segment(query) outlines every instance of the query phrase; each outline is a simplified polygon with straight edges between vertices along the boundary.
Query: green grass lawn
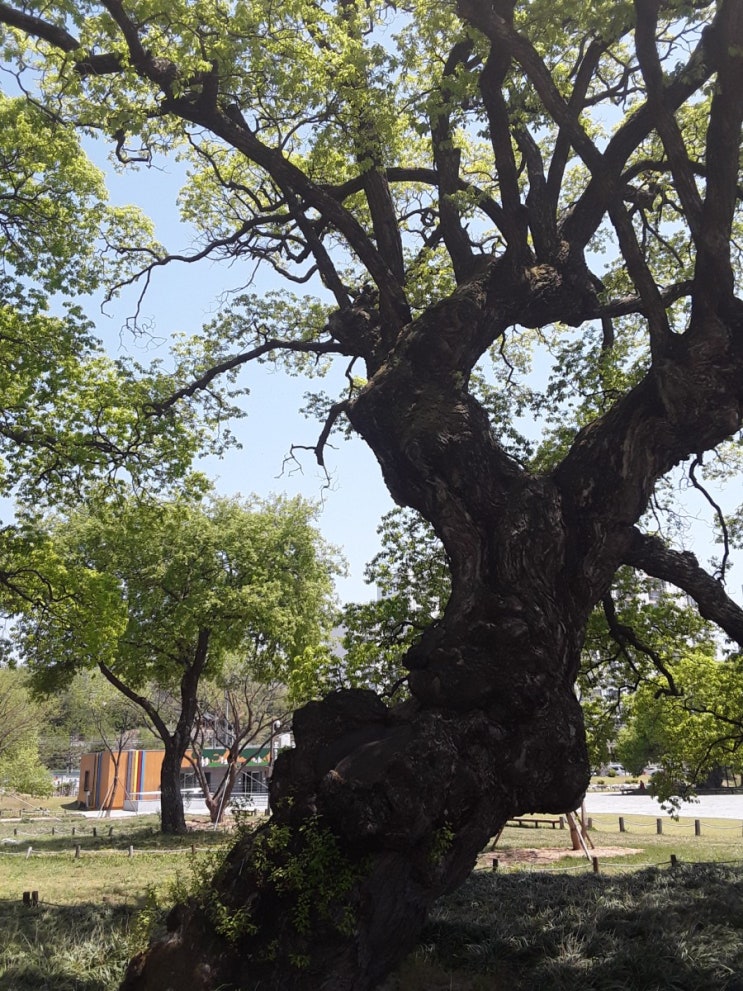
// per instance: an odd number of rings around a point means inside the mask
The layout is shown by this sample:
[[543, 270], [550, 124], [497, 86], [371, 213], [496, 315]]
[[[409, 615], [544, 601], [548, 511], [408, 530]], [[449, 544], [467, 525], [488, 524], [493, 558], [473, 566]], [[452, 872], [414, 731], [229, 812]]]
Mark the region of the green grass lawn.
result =
[[[657, 836], [654, 817], [625, 816], [626, 833], [619, 833], [618, 816], [593, 816], [592, 839], [597, 848], [640, 848], [640, 854], [600, 857], [600, 875], [595, 876], [589, 861], [558, 856], [570, 848], [569, 830], [506, 828], [495, 849], [500, 869], [491, 871], [489, 857], [460, 890], [437, 903], [418, 949], [384, 987], [391, 991], [607, 991], [743, 991], [743, 826], [726, 820], [703, 820], [701, 837], [694, 834], [694, 820], [663, 820], [663, 835]], [[167, 905], [169, 882], [230, 838], [204, 827], [183, 838], [162, 837], [157, 817], [133, 819], [84, 819], [59, 806], [53, 819], [40, 820], [31, 814], [0, 816], [0, 991], [115, 991], [131, 954], [140, 948], [155, 899]], [[557, 859], [536, 869], [531, 863], [505, 862], [505, 855], [526, 848], [557, 850]], [[38, 907], [23, 905], [23, 891], [38, 891]], [[679, 866], [667, 866], [673, 853]]]
[[[618, 815], [603, 814], [591, 816], [592, 826], [589, 832], [590, 839], [598, 850], [600, 870], [618, 870], [622, 868], [669, 864], [672, 856], [682, 863], [739, 862], [743, 865], [743, 825], [739, 820], [707, 819], [701, 820], [701, 835], [695, 835], [695, 820], [691, 818], [672, 819], [667, 816], [661, 816], [662, 834], [657, 834], [657, 817], [636, 815], [623, 815], [625, 831], [620, 832]], [[524, 847], [564, 848], [567, 852], [571, 847], [569, 831], [549, 828], [506, 827], [492, 853], [499, 858], [499, 869], [512, 870], [524, 870], [526, 865], [509, 863], [508, 854]], [[602, 853], [602, 848], [640, 849], [640, 853], [625, 855], [607, 856]], [[579, 869], [574, 859], [566, 858], [556, 863], [554, 867]], [[586, 861], [585, 870], [591, 870], [593, 866]]]
[[[0, 821], [0, 991], [113, 991], [119, 984], [129, 957], [141, 947], [145, 929], [141, 917], [156, 900], [165, 905], [170, 901], [168, 888], [178, 875], [188, 875], [191, 857], [199, 858], [229, 841], [224, 834], [205, 827], [182, 838], [161, 836], [158, 816], [129, 819], [85, 819], [59, 807], [54, 818], [41, 819], [27, 809], [21, 817], [4, 809]], [[23, 892], [38, 892], [38, 907], [23, 905]]]

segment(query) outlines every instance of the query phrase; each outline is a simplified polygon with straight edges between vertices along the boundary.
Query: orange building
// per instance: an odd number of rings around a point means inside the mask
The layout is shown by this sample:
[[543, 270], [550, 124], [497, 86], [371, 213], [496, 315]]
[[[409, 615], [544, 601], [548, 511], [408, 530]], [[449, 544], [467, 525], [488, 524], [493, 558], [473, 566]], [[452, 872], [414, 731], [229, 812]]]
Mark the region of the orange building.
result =
[[[160, 781], [164, 750], [128, 750], [120, 753], [117, 777], [114, 756], [108, 751], [85, 754], [81, 756], [78, 801], [81, 806], [92, 810], [106, 808], [143, 812], [157, 812], [160, 807]], [[269, 757], [268, 748], [247, 748], [241, 758], [242, 770], [236, 781], [233, 795], [242, 798], [249, 797], [253, 806], [259, 809], [267, 807]], [[181, 764], [181, 785], [186, 803], [192, 812], [206, 811], [193, 768], [186, 757]], [[215, 789], [226, 772], [226, 763], [223, 750], [204, 750], [204, 769], [211, 788]]]

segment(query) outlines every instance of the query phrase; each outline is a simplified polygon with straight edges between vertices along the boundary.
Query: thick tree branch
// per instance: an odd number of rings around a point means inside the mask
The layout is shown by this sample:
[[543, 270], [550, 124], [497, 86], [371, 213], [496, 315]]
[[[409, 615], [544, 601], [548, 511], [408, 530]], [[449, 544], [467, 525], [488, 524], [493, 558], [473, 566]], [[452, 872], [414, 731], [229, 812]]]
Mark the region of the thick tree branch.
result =
[[[522, 204], [511, 134], [511, 116], [504, 95], [504, 84], [511, 65], [511, 52], [509, 46], [499, 38], [493, 40], [490, 52], [480, 77], [480, 87], [489, 122], [490, 138], [493, 149], [504, 216], [504, 231], [507, 243], [515, 258], [522, 262], [527, 256], [527, 213]], [[512, 23], [512, 8], [506, 19]]]
[[113, 672], [104, 662], [100, 661], [97, 666], [106, 679], [121, 693], [145, 712], [155, 727], [160, 738], [164, 740], [169, 736], [169, 731], [156, 706], [146, 697], [139, 694], [132, 689]]
[[727, 595], [721, 582], [713, 577], [699, 565], [693, 553], [675, 551], [665, 546], [660, 538], [643, 534], [634, 528], [632, 539], [624, 556], [624, 563], [640, 569], [650, 576], [669, 582], [689, 595], [697, 604], [702, 617], [715, 623], [733, 640], [743, 647], [743, 610]]
[[[606, 46], [603, 42], [592, 40], [580, 62], [567, 108], [576, 123], [584, 107], [586, 95], [595, 71]], [[560, 127], [556, 141], [547, 177], [547, 187], [550, 214], [556, 217], [565, 170], [572, 145], [568, 129]]]
[[31, 36], [45, 41], [66, 52], [72, 52], [80, 49], [80, 42], [64, 28], [22, 11], [13, 8], [4, 3], [0, 3], [0, 22], [18, 29]]
[[676, 190], [681, 201], [692, 236], [696, 238], [700, 229], [702, 210], [702, 202], [697, 189], [692, 168], [679, 126], [674, 116], [666, 106], [663, 83], [663, 71], [656, 47], [656, 35], [658, 14], [662, 0], [635, 0], [636, 22], [635, 37], [638, 58], [647, 89], [648, 105], [655, 117], [655, 123], [667, 155]]
[[740, 166], [741, 127], [743, 120], [743, 6], [739, 0], [723, 0], [716, 21], [719, 26], [712, 38], [713, 56], [717, 66], [717, 82], [711, 104], [706, 149], [707, 183], [697, 247], [696, 279], [701, 295], [714, 305], [718, 301], [727, 305], [734, 294], [734, 280], [730, 249], [733, 219], [737, 201]]
[[643, 312], [647, 318], [652, 356], [655, 361], [668, 354], [673, 336], [668, 319], [664, 300], [654, 277], [645, 259], [644, 254], [637, 240], [631, 221], [623, 202], [616, 202], [609, 211], [616, 231], [621, 251], [629, 273], [638, 291], [643, 303]]
[[[593, 176], [578, 201], [565, 217], [561, 234], [568, 242], [585, 245], [597, 229], [619, 187], [623, 170], [630, 157], [655, 127], [655, 116], [652, 108], [646, 101], [612, 137], [603, 154], [601, 163], [596, 162], [594, 168], [587, 162]], [[669, 113], [674, 112], [690, 97], [701, 89], [714, 71], [709, 49], [709, 41], [719, 30], [717, 16], [712, 25], [705, 30], [685, 66], [677, 72], [663, 89], [663, 103]]]
[[448, 56], [444, 67], [440, 98], [442, 102], [431, 115], [430, 127], [439, 193], [438, 208], [443, 239], [452, 262], [455, 277], [459, 283], [470, 273], [473, 259], [471, 243], [462, 223], [461, 215], [455, 197], [460, 185], [460, 169], [461, 153], [455, 145], [448, 106], [452, 99], [450, 81], [455, 75], [459, 67], [466, 63], [472, 48], [471, 39], [456, 44]]

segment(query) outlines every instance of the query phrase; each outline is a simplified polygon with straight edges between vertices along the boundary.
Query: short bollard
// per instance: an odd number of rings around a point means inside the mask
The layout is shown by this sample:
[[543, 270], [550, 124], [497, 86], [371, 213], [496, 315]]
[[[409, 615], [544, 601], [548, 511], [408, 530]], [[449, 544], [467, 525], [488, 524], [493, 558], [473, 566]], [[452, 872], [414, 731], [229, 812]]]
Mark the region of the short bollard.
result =
[[592, 859], [593, 874], [599, 874], [599, 861], [598, 857], [593, 856]]
[[619, 829], [620, 833], [624, 833], [626, 831], [625, 828], [625, 821], [623, 817], [619, 817]]
[[80, 857], [80, 848], [81, 850], [80, 844], [75, 844], [75, 859], [79, 859]]
[[492, 871], [497, 871], [499, 866], [499, 859], [494, 857], [492, 861], [491, 867]]
[[663, 831], [663, 823], [662, 818], [658, 818], [656, 819], [656, 823], [657, 835], [661, 835]]
[[701, 836], [701, 822], [699, 819], [695, 819], [694, 824], [695, 832], [695, 836]]

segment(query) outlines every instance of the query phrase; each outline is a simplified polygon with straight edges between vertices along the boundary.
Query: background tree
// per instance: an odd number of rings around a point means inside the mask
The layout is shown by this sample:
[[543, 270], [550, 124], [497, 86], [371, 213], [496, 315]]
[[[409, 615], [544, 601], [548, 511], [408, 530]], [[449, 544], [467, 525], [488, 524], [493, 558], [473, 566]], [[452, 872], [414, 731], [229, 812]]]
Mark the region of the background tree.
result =
[[[191, 762], [213, 823], [219, 823], [223, 818], [245, 759], [244, 753], [247, 748], [260, 749], [271, 743], [276, 723], [286, 732], [290, 729], [292, 708], [287, 687], [281, 681], [272, 680], [272, 674], [284, 667], [281, 659], [270, 655], [279, 648], [279, 643], [267, 644], [265, 637], [256, 637], [253, 641], [244, 643], [242, 654], [228, 658], [216, 678], [202, 684], [199, 693], [196, 717], [191, 735]], [[220, 749], [225, 772], [214, 784], [207, 778], [203, 758], [206, 747]]]
[[[277, 988], [371, 989], [413, 941], [432, 899], [464, 878], [487, 837], [519, 811], [573, 809], [585, 789], [589, 770], [581, 710], [573, 692], [588, 620], [623, 564], [682, 587], [734, 640], [743, 641], [743, 615], [719, 580], [645, 524], [663, 479], [738, 435], [743, 412], [743, 305], [739, 297], [740, 167], [743, 67], [743, 2], [687, 3], [641, 0], [591, 4], [413, 0], [397, 9], [385, 3], [236, 3], [177, 1], [160, 10], [145, 0], [100, 0], [83, 6], [32, 2], [0, 7], [6, 51], [48, 112], [114, 137], [119, 155], [135, 141], [149, 152], [179, 147], [193, 168], [180, 202], [203, 238], [193, 257], [246, 259], [251, 278], [262, 264], [297, 285], [322, 284], [315, 299], [238, 297], [206, 331], [196, 380], [156, 406], [163, 413], [200, 386], [214, 390], [218, 372], [272, 357], [301, 372], [336, 355], [347, 370], [348, 391], [336, 400], [316, 401], [328, 414], [315, 451], [322, 462], [332, 430], [346, 423], [371, 446], [395, 501], [418, 510], [441, 538], [452, 578], [445, 614], [427, 628], [405, 655], [410, 699], [389, 707], [370, 691], [346, 690], [304, 708], [293, 718], [296, 748], [278, 760], [272, 782], [273, 820], [230, 855], [209, 898], [173, 915], [169, 937], [132, 966], [126, 987], [205, 986], [253, 981]], [[287, 873], [287, 864], [317, 864], [318, 850], [344, 867], [332, 889], [321, 870], [308, 897], [306, 872]], [[247, 926], [234, 946], [221, 940], [212, 923], [215, 898]], [[524, 438], [523, 419], [539, 420], [546, 445]], [[476, 380], [492, 359], [494, 388], [481, 395]], [[145, 275], [167, 261], [153, 249]]]
[[365, 569], [365, 580], [376, 594], [370, 602], [346, 604], [341, 620], [343, 654], [328, 672], [328, 683], [336, 687], [360, 687], [390, 693], [398, 689], [407, 676], [404, 660], [405, 653], [421, 633], [442, 615], [450, 593], [450, 580], [445, 553], [434, 531], [419, 514], [395, 508], [384, 517], [378, 531], [383, 548]]
[[660, 765], [660, 771], [653, 776], [652, 789], [659, 799], [673, 806], [679, 797], [687, 797], [717, 772], [717, 785], [722, 784], [723, 768], [739, 771], [742, 765], [741, 752], [743, 745], [743, 712], [740, 702], [741, 664], [739, 655], [725, 660], [698, 647], [689, 649], [673, 668], [681, 691], [671, 697], [660, 692], [658, 683], [646, 682], [626, 703], [626, 725], [619, 737], [617, 751], [619, 757], [631, 769], [653, 762]]
[[45, 707], [33, 699], [29, 690], [26, 671], [0, 666], [0, 784], [3, 788], [36, 796], [44, 796], [52, 794], [52, 778], [48, 769], [39, 759], [39, 733], [45, 717]]
[[68, 681], [80, 668], [97, 668], [109, 682], [131, 702], [140, 707], [165, 749], [161, 779], [162, 830], [167, 833], [186, 831], [179, 776], [196, 717], [201, 679], [217, 675], [226, 656], [258, 642], [266, 644], [266, 660], [271, 657], [271, 677], [289, 679], [294, 658], [322, 640], [336, 564], [313, 525], [314, 508], [300, 499], [266, 502], [206, 498], [199, 482], [171, 501], [136, 498], [92, 503], [86, 509], [57, 521], [50, 530], [46, 554], [58, 563], [55, 595], [20, 617], [21, 647], [39, 688], [48, 691]]
[[[0, 250], [4, 262], [0, 280], [0, 342], [3, 358], [0, 374], [0, 493], [36, 503], [43, 497], [54, 503], [75, 498], [106, 475], [125, 468], [135, 479], [163, 484], [180, 476], [202, 443], [195, 411], [177, 422], [152, 416], [151, 403], [172, 390], [173, 381], [156, 367], [146, 370], [107, 355], [83, 310], [83, 301], [104, 295], [111, 283], [131, 276], [142, 252], [156, 249], [151, 222], [139, 209], [109, 205], [103, 174], [86, 158], [74, 129], [25, 98], [0, 95]], [[0, 544], [0, 575], [14, 587], [14, 573]], [[0, 538], [11, 539], [17, 532], [4, 527]]]

